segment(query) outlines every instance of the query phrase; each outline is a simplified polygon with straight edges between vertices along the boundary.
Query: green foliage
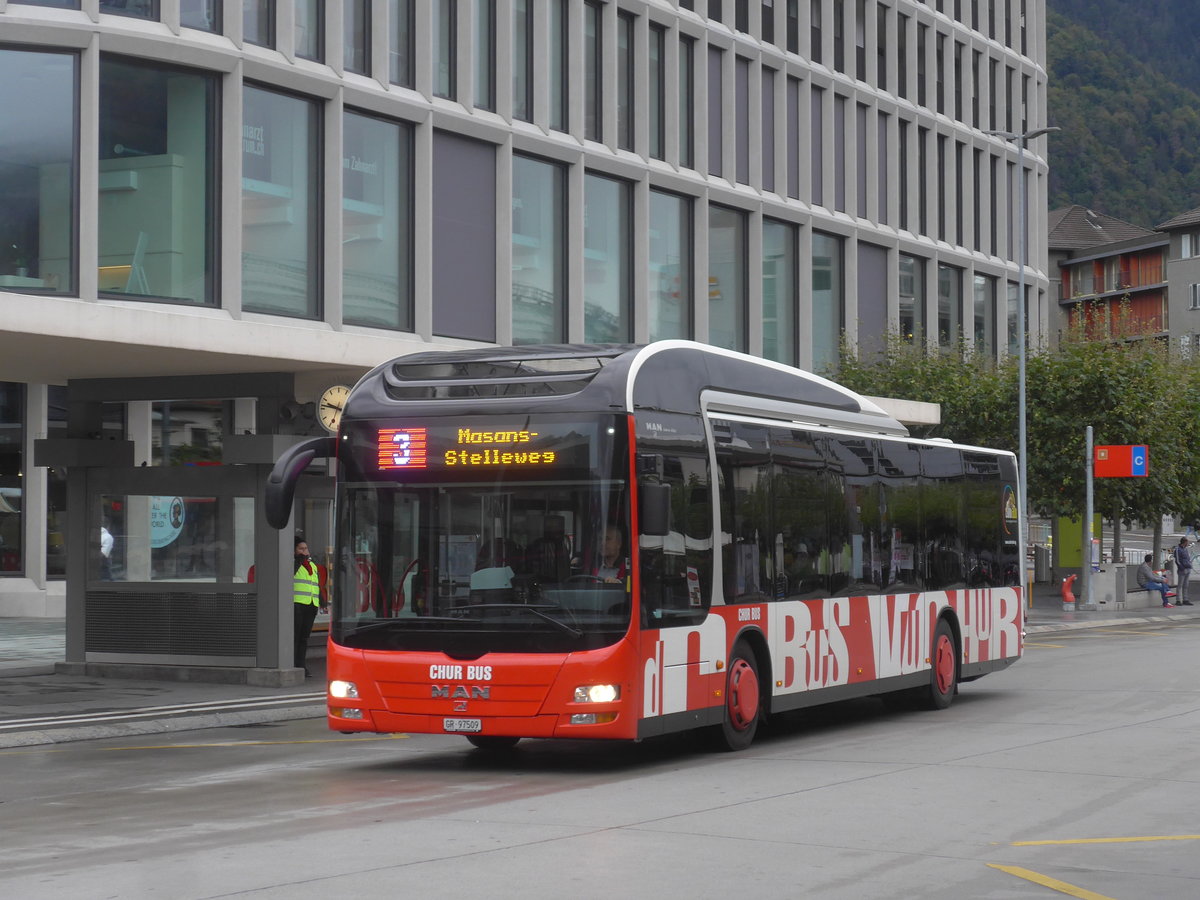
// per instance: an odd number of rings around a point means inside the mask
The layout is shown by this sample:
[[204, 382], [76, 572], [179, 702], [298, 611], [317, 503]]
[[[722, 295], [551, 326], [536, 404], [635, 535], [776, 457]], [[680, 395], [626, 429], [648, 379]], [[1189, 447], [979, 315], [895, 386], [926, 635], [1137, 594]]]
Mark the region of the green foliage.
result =
[[[1030, 511], [1042, 515], [1082, 516], [1085, 506], [1085, 428], [1092, 425], [1095, 445], [1147, 444], [1150, 449], [1150, 475], [1144, 478], [1094, 480], [1095, 509], [1106, 517], [1132, 521], [1152, 521], [1164, 512], [1179, 512], [1189, 521], [1200, 521], [1200, 433], [1194, 424], [1200, 420], [1200, 361], [1172, 358], [1166, 346], [1155, 340], [1088, 339], [1078, 327], [1056, 348], [1029, 352], [1026, 365], [1027, 487]], [[970, 354], [932, 354], [892, 336], [880, 356], [863, 360], [844, 347], [835, 380], [863, 394], [941, 403], [941, 425], [911, 429], [916, 437], [944, 437], [958, 442], [1018, 451], [1017, 363], [1012, 358], [999, 365]], [[1106, 333], [1121, 333], [1117, 322]]]
[[1195, 0], [1138, 0], [1136, 12], [1126, 0], [1051, 0], [1047, 14], [1048, 119], [1063, 131], [1048, 138], [1050, 209], [1080, 204], [1149, 228], [1195, 206], [1200, 190], [1200, 57], [1194, 50], [1200, 28], [1194, 19]]

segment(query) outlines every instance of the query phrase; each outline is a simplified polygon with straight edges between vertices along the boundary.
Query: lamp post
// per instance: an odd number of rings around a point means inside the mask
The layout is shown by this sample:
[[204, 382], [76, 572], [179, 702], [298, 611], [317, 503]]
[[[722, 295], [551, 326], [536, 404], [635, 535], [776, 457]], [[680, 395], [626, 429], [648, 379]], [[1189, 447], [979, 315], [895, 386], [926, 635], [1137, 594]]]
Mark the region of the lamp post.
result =
[[[989, 135], [1018, 143], [1020, 250], [1017, 307], [1018, 375], [1018, 416], [1019, 448], [1018, 499], [1020, 510], [1018, 525], [1019, 568], [1023, 590], [1028, 590], [1027, 561], [1028, 518], [1027, 503], [1027, 428], [1026, 405], [1026, 269], [1028, 261], [1027, 199], [1024, 159], [1026, 145], [1029, 141], [1048, 133], [1061, 130], [1058, 126], [1048, 126], [1020, 133], [998, 130], [984, 132]], [[1089, 566], [1089, 560], [1085, 560], [1085, 567]]]

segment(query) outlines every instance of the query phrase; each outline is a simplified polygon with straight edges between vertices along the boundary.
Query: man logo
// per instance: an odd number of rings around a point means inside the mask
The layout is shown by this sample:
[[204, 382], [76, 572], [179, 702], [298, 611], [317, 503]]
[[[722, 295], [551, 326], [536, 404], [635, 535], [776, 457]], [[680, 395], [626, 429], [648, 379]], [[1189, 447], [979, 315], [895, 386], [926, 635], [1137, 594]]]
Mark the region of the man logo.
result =
[[432, 698], [437, 699], [490, 699], [490, 686], [473, 685], [469, 687], [461, 685], [454, 686], [446, 685], [440, 686], [431, 684]]

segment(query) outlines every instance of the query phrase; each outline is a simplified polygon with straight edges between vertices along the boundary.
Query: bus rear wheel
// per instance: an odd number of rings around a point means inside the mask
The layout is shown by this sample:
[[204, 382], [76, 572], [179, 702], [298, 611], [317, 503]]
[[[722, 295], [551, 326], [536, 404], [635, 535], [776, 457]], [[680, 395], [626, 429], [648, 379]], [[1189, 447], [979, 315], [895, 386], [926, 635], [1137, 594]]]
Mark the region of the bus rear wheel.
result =
[[739, 751], [749, 747], [753, 740], [762, 717], [762, 698], [756, 658], [753, 652], [746, 643], [739, 641], [735, 646], [729, 658], [725, 695], [724, 716], [719, 735], [719, 747], [729, 751]]
[[951, 627], [945, 619], [940, 619], [933, 635], [931, 646], [931, 661], [930, 680], [928, 687], [919, 689], [917, 698], [921, 706], [933, 710], [940, 710], [949, 707], [957, 690], [957, 666], [958, 650]]
[[500, 752], [513, 749], [519, 741], [519, 737], [487, 735], [468, 735], [467, 740], [475, 747], [482, 750], [493, 752]]

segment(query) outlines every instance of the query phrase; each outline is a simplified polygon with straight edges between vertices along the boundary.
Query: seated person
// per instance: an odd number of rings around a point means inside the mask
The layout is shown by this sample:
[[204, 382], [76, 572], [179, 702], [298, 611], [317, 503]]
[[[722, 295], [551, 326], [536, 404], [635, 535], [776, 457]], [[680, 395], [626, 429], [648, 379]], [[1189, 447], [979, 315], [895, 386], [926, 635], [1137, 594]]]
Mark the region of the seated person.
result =
[[606, 583], [623, 583], [627, 575], [626, 559], [623, 553], [623, 536], [621, 531], [616, 525], [609, 525], [605, 530], [605, 535], [601, 553], [593, 562], [591, 573], [599, 580]]
[[543, 538], [533, 542], [526, 550], [526, 569], [541, 582], [563, 582], [570, 576], [572, 562], [570, 542], [565, 533], [565, 519], [560, 515], [547, 515], [544, 524], [545, 531]]
[[1174, 608], [1168, 599], [1169, 593], [1167, 580], [1154, 572], [1151, 566], [1153, 554], [1146, 554], [1143, 562], [1137, 569], [1136, 578], [1138, 585], [1145, 589], [1159, 591], [1161, 595], [1163, 607]]

